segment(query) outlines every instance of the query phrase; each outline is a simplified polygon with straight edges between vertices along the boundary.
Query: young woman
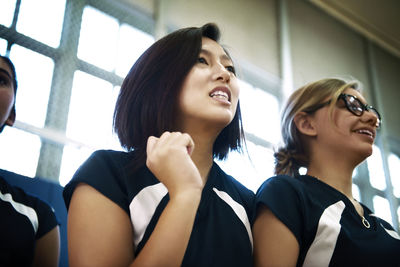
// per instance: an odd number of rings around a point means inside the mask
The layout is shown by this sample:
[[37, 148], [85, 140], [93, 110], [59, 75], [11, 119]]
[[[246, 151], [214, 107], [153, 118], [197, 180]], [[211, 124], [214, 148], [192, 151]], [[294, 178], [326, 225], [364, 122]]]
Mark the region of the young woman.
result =
[[231, 58], [218, 43], [219, 31], [215, 24], [207, 24], [200, 28], [185, 28], [172, 33], [153, 44], [136, 62], [122, 84], [114, 115], [114, 128], [122, 145], [129, 152], [97, 151], [80, 167], [64, 191], [64, 197], [69, 208], [68, 223], [69, 257], [72, 266], [252, 266], [252, 242], [251, 227], [254, 203], [254, 194], [221, 170], [213, 160], [225, 158], [229, 150], [239, 150], [243, 141], [243, 133], [238, 99], [239, 93], [238, 83]]
[[[325, 79], [308, 84], [292, 94], [284, 110], [282, 120], [282, 133], [284, 144], [275, 154], [276, 160], [275, 177], [270, 178], [261, 186], [256, 195], [257, 215], [253, 230], [255, 246], [255, 266], [400, 266], [400, 237], [388, 223], [374, 215], [368, 208], [354, 199], [352, 192], [352, 174], [355, 167], [371, 155], [376, 132], [382, 121], [377, 110], [367, 104], [355, 82], [350, 83], [337, 79]], [[299, 175], [299, 167], [307, 167], [307, 175]]]
[[[0, 266], [44, 266], [42, 267], [58, 266], [59, 260], [59, 252], [60, 244], [58, 223], [52, 208], [38, 198], [28, 195], [22, 190], [13, 186], [6, 182], [4, 178], [0, 177]], [[5, 125], [12, 126], [14, 123], [16, 115], [15, 110], [15, 99], [17, 87], [16, 72], [13, 64], [9, 58], [0, 56], [0, 133]], [[7, 153], [2, 150], [1, 153]]]

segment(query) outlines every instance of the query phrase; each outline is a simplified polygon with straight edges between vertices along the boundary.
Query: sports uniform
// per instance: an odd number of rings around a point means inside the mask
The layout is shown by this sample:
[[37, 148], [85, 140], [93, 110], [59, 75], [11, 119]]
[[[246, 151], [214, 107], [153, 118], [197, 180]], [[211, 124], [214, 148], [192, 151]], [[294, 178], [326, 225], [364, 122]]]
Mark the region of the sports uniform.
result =
[[[252, 238], [251, 229], [254, 213], [254, 193], [246, 188], [233, 178], [222, 171], [217, 164], [213, 163], [208, 179], [204, 188], [187, 249], [184, 256], [182, 266], [252, 266]], [[136, 256], [140, 252], [151, 234], [157, 222], [169, 199], [166, 187], [144, 166], [133, 174], [129, 168], [134, 152], [120, 152], [108, 150], [100, 150], [93, 153], [91, 157], [78, 169], [73, 178], [64, 190], [64, 198], [68, 208], [72, 194], [77, 184], [81, 182], [88, 184], [117, 204], [130, 216], [134, 231], [134, 243]]]
[[21, 189], [10, 185], [0, 176], [0, 266], [31, 266], [33, 261], [36, 240], [43, 236], [59, 224], [51, 207], [38, 198], [27, 194]]
[[365, 220], [359, 215], [350, 200], [342, 193], [325, 183], [313, 177], [305, 175], [294, 178], [289, 176], [281, 175], [268, 179], [259, 189], [256, 195], [256, 205], [266, 205], [281, 222], [286, 225], [296, 238], [300, 248], [297, 266], [400, 266], [400, 237], [393, 229], [390, 224], [374, 215], [367, 207], [363, 205]]

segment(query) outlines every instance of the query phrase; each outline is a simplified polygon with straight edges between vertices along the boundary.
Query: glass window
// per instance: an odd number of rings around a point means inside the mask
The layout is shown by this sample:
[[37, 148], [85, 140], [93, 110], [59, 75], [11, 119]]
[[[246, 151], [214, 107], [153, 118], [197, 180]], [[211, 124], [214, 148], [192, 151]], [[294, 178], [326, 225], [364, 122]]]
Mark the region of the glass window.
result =
[[[51, 85], [54, 66], [54, 62], [52, 59], [25, 48], [14, 44], [11, 48], [10, 57], [15, 65], [18, 82], [18, 87], [16, 100], [17, 120], [22, 121], [41, 128], [44, 126]], [[40, 67], [40, 71], [36, 70]]]
[[142, 31], [131, 26], [126, 24], [122, 24], [120, 28], [119, 33], [117, 53], [117, 59], [116, 74], [122, 77], [125, 77], [134, 63], [139, 57], [154, 41], [154, 37]]
[[0, 37], [0, 55], [4, 56], [6, 52], [7, 46], [7, 41], [5, 39], [1, 39]]
[[389, 223], [392, 224], [392, 218], [391, 214], [390, 207], [388, 200], [379, 196], [375, 195], [373, 198], [374, 214], [381, 218], [385, 220]]
[[[27, 132], [11, 127], [6, 126], [0, 137], [0, 145], [1, 149], [0, 158], [0, 168], [17, 173], [23, 175], [31, 177], [35, 176], [40, 151], [41, 143], [40, 138], [36, 135], [31, 134]], [[18, 109], [17, 112], [18, 115]]]
[[76, 71], [74, 77], [67, 127], [67, 136], [70, 138], [86, 144], [90, 147], [97, 148], [104, 148], [121, 149], [116, 137], [112, 131], [112, 123], [115, 104], [119, 91], [119, 87], [113, 88], [112, 84], [106, 81], [80, 71]]
[[14, 12], [16, 4], [16, 0], [1, 0], [0, 3], [0, 24], [5, 25], [3, 26], [9, 27], [11, 26], [14, 14]]
[[389, 166], [391, 180], [393, 187], [393, 191], [394, 195], [398, 198], [400, 198], [400, 178], [399, 180], [400, 174], [400, 158], [396, 155], [391, 153], [388, 158], [388, 162]]
[[251, 190], [255, 192], [262, 183], [267, 179], [273, 175], [273, 169], [274, 165], [273, 152], [272, 150], [255, 144], [251, 142], [247, 141], [248, 154], [245, 152], [241, 154], [237, 152], [229, 152], [228, 157], [225, 161], [217, 161], [220, 166], [227, 174], [231, 175], [244, 185]]
[[79, 58], [108, 71], [113, 71], [116, 65], [115, 58], [116, 60], [119, 26], [118, 20], [92, 7], [88, 6], [84, 8], [79, 42], [78, 51], [78, 56]]
[[52, 47], [58, 47], [60, 42], [63, 21], [66, 2], [65, 0], [39, 0], [31, 1], [21, 1], [20, 9], [17, 24], [17, 31], [20, 32]]
[[240, 102], [243, 121], [243, 126], [245, 131], [253, 134], [274, 144], [278, 143], [280, 139], [280, 124], [279, 103], [277, 98], [263, 90], [254, 87], [243, 81], [238, 81], [241, 89], [240, 96]]
[[375, 145], [373, 147], [373, 154], [368, 158], [367, 159], [367, 164], [369, 172], [369, 177], [371, 185], [377, 189], [381, 190], [385, 190], [386, 188], [386, 184], [385, 177], [382, 160], [380, 149]]
[[76, 171], [80, 166], [90, 155], [94, 150], [86, 147], [77, 147], [68, 145], [64, 147], [62, 159], [60, 172], [59, 183], [64, 186], [71, 180], [73, 176]]

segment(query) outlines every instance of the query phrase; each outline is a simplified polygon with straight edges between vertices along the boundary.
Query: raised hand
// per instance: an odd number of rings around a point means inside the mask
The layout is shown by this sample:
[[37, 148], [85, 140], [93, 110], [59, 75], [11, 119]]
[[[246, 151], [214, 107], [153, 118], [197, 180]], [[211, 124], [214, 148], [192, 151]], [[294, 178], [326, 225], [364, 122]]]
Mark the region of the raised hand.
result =
[[187, 192], [193, 189], [201, 191], [204, 185], [199, 172], [196, 166], [192, 160], [191, 155], [194, 149], [194, 143], [189, 134], [177, 132], [165, 132], [158, 138], [151, 136], [148, 138], [147, 147], [147, 156], [146, 165], [151, 171], [167, 188], [171, 197], [179, 193]]

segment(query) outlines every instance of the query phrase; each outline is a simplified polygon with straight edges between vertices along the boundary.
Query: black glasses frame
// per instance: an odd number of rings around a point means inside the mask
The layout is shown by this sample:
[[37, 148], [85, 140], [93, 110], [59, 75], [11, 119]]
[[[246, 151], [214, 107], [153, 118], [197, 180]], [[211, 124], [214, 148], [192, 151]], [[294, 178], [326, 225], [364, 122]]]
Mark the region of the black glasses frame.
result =
[[[348, 94], [343, 93], [338, 96], [338, 100], [342, 99], [343, 100], [348, 111], [349, 111], [353, 114], [359, 117], [363, 115], [364, 111], [371, 111], [378, 117], [377, 128], [381, 127], [382, 120], [380, 115], [378, 111], [372, 106], [367, 104], [363, 104], [357, 97], [349, 94]], [[303, 112], [312, 113], [325, 106], [330, 104], [331, 100], [328, 101], [312, 107]]]

